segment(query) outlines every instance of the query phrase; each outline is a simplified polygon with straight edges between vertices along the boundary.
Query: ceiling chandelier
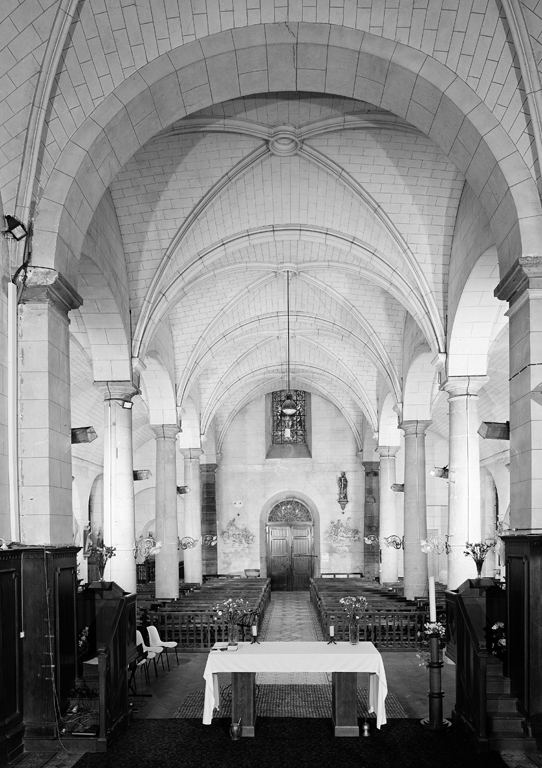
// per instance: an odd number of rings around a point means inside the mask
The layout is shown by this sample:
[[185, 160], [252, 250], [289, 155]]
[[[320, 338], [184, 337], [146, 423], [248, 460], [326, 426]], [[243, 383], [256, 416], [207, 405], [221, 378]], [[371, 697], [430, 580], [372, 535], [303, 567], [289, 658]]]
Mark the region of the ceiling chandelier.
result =
[[286, 270], [287, 282], [287, 361], [287, 390], [286, 399], [282, 402], [281, 411], [284, 416], [289, 417], [293, 416], [297, 411], [297, 406], [291, 393], [290, 376], [290, 271]]

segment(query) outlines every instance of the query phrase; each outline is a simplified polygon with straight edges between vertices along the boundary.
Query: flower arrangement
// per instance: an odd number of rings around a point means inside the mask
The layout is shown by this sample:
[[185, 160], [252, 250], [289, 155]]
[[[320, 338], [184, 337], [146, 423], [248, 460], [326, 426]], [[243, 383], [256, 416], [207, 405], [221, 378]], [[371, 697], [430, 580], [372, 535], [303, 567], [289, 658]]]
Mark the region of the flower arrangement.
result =
[[248, 614], [252, 614], [252, 608], [249, 602], [241, 598], [234, 599], [230, 598], [217, 604], [211, 609], [216, 612], [215, 621], [224, 616], [227, 623], [228, 641], [234, 643], [237, 639], [237, 626], [241, 619]]
[[356, 620], [360, 620], [362, 613], [368, 610], [368, 603], [365, 597], [359, 596], [348, 596], [340, 599], [339, 602], [343, 605], [343, 609], [347, 615], [349, 621]]
[[437, 636], [440, 638], [444, 638], [446, 634], [446, 628], [442, 623], [438, 622], [426, 622], [424, 625], [424, 634], [429, 637], [433, 636]]
[[102, 582], [107, 561], [115, 555], [116, 548], [112, 547], [108, 547], [102, 544], [94, 545], [89, 548], [89, 554], [94, 557], [99, 570], [100, 579]]
[[466, 541], [466, 549], [464, 552], [465, 556], [471, 556], [476, 565], [478, 577], [480, 577], [483, 564], [489, 551], [495, 546], [495, 542], [486, 543], [482, 542], [470, 543]]
[[234, 599], [230, 598], [214, 606], [213, 609], [217, 614], [217, 618], [225, 615], [226, 619], [236, 621], [244, 614], [251, 612], [252, 608], [249, 602], [241, 598]]
[[78, 645], [79, 653], [83, 654], [87, 652], [89, 647], [89, 642], [88, 638], [89, 632], [89, 627], [85, 626], [81, 632], [78, 639]]
[[507, 642], [506, 637], [505, 626], [503, 622], [497, 622], [491, 627], [490, 644], [491, 654], [503, 659], [505, 657]]

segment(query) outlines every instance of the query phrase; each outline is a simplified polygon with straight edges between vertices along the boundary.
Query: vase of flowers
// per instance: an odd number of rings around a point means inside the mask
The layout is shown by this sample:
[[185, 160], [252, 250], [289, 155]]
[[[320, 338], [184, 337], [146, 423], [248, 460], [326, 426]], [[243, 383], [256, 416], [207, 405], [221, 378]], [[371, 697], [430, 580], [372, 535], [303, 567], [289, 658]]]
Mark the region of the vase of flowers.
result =
[[101, 583], [103, 582], [105, 569], [107, 563], [115, 554], [116, 548], [112, 547], [108, 547], [102, 544], [98, 544], [89, 548], [89, 553], [93, 558], [98, 568]]
[[215, 620], [222, 618], [225, 620], [227, 631], [227, 637], [228, 643], [236, 643], [238, 640], [238, 624], [242, 617], [252, 612], [251, 606], [249, 602], [241, 598], [234, 599], [230, 598], [212, 607], [216, 614]]
[[78, 639], [78, 655], [82, 657], [88, 652], [89, 648], [89, 642], [88, 638], [89, 634], [89, 627], [85, 626], [81, 632]]
[[347, 596], [340, 599], [340, 603], [343, 607], [343, 609], [347, 616], [349, 636], [349, 640], [351, 644], [357, 644], [359, 641], [359, 622], [363, 614], [368, 608], [368, 604], [366, 598], [359, 596]]
[[466, 549], [464, 552], [465, 556], [470, 556], [474, 560], [477, 571], [477, 577], [480, 579], [483, 565], [489, 551], [495, 546], [495, 542], [486, 543], [482, 542], [471, 543], [467, 542], [466, 545]]

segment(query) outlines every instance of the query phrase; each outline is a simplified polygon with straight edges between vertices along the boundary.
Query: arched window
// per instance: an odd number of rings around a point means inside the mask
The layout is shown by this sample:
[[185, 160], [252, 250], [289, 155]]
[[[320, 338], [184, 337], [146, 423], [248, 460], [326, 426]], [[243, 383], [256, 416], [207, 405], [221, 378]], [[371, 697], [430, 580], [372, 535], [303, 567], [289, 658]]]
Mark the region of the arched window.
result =
[[285, 499], [276, 504], [269, 513], [268, 518], [268, 523], [273, 523], [278, 522], [287, 524], [299, 522], [307, 522], [312, 523], [312, 516], [310, 511], [306, 505], [296, 499]]

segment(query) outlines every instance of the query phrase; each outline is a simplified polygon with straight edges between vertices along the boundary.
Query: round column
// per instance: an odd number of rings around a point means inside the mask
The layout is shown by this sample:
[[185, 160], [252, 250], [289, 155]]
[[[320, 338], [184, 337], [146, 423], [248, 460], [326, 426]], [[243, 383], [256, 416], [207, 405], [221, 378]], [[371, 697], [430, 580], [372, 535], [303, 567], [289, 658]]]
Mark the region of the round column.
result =
[[[95, 382], [104, 395], [104, 486], [103, 537], [104, 545], [114, 547], [116, 551], [113, 557], [107, 562], [104, 579], [116, 582], [125, 592], [136, 593], [136, 566], [134, 554], [135, 532], [135, 508], [133, 478], [132, 420], [131, 399], [138, 391], [131, 382]], [[125, 403], [131, 404], [126, 408]]]
[[427, 538], [426, 489], [425, 433], [431, 422], [427, 420], [407, 420], [399, 424], [405, 436], [404, 510], [404, 594], [409, 599], [428, 594], [428, 566], [426, 553], [422, 552], [420, 542]]
[[155, 539], [162, 542], [162, 547], [160, 551], [155, 557], [155, 598], [179, 598], [178, 553], [177, 498], [176, 465], [176, 436], [179, 431], [179, 426], [173, 425], [150, 425], [156, 436], [156, 459], [155, 516], [156, 526]]
[[382, 585], [397, 582], [398, 576], [399, 551], [393, 547], [387, 546], [384, 539], [392, 535], [397, 535], [398, 528], [397, 519], [396, 494], [391, 487], [396, 481], [396, 455], [400, 446], [379, 446], [377, 450], [380, 455], [380, 535], [381, 557], [381, 569], [380, 576]]
[[185, 582], [202, 583], [201, 498], [200, 463], [199, 458], [204, 450], [191, 448], [181, 450], [184, 457], [184, 483], [190, 487], [190, 492], [185, 495], [185, 522], [184, 531], [185, 537], [190, 537], [196, 541], [196, 547], [188, 548], [184, 551], [184, 574]]
[[449, 522], [448, 587], [453, 590], [460, 586], [465, 580], [476, 577], [476, 569], [473, 559], [464, 555], [466, 541], [472, 543], [481, 541], [480, 467], [479, 437], [477, 433], [480, 423], [478, 412], [478, 392], [488, 380], [485, 376], [467, 377], [450, 377], [443, 388], [449, 393]]

